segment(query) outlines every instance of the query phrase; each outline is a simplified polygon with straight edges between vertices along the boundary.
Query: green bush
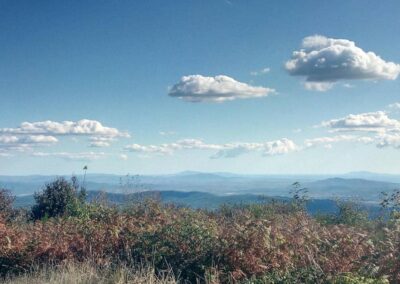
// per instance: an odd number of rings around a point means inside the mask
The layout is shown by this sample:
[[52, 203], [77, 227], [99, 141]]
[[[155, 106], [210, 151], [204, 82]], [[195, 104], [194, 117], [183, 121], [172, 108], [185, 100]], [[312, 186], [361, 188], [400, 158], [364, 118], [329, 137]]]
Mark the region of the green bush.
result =
[[217, 240], [217, 225], [214, 221], [210, 220], [203, 214], [184, 209], [176, 209], [175, 216], [171, 215], [171, 219], [166, 223], [156, 227], [152, 232], [148, 231], [138, 235], [138, 240], [137, 245], [132, 248], [132, 253], [135, 259], [140, 259], [147, 258], [147, 261], [151, 261], [157, 270], [166, 270], [170, 266], [176, 275], [179, 275], [183, 279], [194, 281], [200, 276], [205, 275], [205, 269], [212, 266], [213, 262], [213, 254]]
[[342, 224], [351, 226], [364, 227], [368, 227], [370, 224], [370, 222], [367, 211], [362, 209], [357, 203], [351, 201], [337, 200], [336, 203], [338, 209], [337, 213], [331, 214], [319, 214], [314, 217], [321, 223], [327, 225], [335, 225]]
[[0, 217], [2, 217], [6, 219], [7, 220], [13, 215], [14, 211], [13, 206], [12, 207], [15, 198], [11, 193], [11, 191], [4, 189], [0, 189]]
[[81, 207], [85, 203], [86, 194], [85, 190], [79, 187], [76, 177], [72, 177], [71, 182], [68, 181], [64, 178], [58, 178], [54, 181], [46, 185], [43, 191], [34, 195], [36, 203], [32, 208], [32, 216], [34, 220], [45, 218], [49, 218], [63, 216], [71, 216], [78, 215]]

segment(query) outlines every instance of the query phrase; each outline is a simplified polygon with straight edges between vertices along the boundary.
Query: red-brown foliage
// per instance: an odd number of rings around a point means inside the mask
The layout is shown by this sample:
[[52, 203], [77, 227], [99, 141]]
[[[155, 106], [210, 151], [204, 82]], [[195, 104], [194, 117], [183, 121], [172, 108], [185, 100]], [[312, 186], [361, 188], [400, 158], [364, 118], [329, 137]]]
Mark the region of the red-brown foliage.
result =
[[394, 282], [399, 280], [399, 258], [400, 238], [397, 231], [387, 230], [384, 237], [378, 241], [374, 233], [363, 229], [344, 225], [322, 225], [303, 212], [255, 216], [251, 210], [241, 209], [230, 217], [223, 214], [161, 206], [155, 203], [150, 203], [122, 212], [114, 208], [91, 207], [91, 212], [81, 218], [61, 218], [16, 225], [0, 219], [0, 269], [3, 273], [29, 268], [32, 263], [57, 263], [69, 261], [82, 261], [90, 259], [100, 265], [116, 262], [131, 263], [150, 260], [159, 270], [170, 266], [185, 278], [198, 277], [207, 270], [216, 269], [226, 279], [241, 279], [273, 272], [286, 273], [301, 269], [312, 269], [327, 278], [343, 273], [359, 273], [367, 270], [372, 266], [377, 267], [375, 275], [389, 275]]

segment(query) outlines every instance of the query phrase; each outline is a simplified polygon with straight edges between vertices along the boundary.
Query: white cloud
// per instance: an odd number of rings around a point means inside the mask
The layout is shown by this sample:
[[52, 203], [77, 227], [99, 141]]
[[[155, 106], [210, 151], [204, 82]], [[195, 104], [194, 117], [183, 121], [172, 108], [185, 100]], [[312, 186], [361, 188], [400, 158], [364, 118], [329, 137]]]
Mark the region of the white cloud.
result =
[[44, 135], [81, 135], [94, 136], [117, 137], [129, 137], [128, 133], [119, 131], [118, 129], [104, 126], [98, 121], [92, 120], [85, 119], [74, 122], [75, 121], [68, 121], [58, 122], [47, 120], [48, 121], [32, 122], [23, 122], [19, 127], [15, 128], [0, 128], [0, 134], [10, 134], [19, 135], [23, 134]]
[[255, 71], [250, 72], [250, 75], [255, 76], [263, 75], [268, 73], [272, 70], [270, 68], [266, 67], [262, 69], [261, 70]]
[[332, 144], [334, 143], [343, 142], [358, 142], [366, 144], [371, 143], [375, 140], [374, 139], [370, 137], [363, 136], [347, 135], [336, 135], [338, 136], [333, 136], [321, 137], [310, 139], [306, 139], [304, 142], [305, 148], [310, 148], [322, 145], [323, 146], [327, 148], [332, 148]]
[[304, 142], [306, 148], [309, 148], [314, 147], [320, 145], [329, 144], [344, 141], [351, 141], [355, 137], [351, 135], [338, 135], [340, 136], [326, 137], [321, 137], [309, 139], [306, 139]]
[[112, 137], [101, 137], [93, 136], [95, 137], [90, 137], [90, 142], [89, 146], [92, 147], [98, 148], [103, 147], [108, 147], [112, 144], [111, 143], [116, 139]]
[[303, 83], [305, 88], [306, 89], [311, 91], [315, 91], [324, 92], [332, 88], [333, 87], [333, 83], [327, 82], [305, 82]]
[[293, 141], [283, 138], [283, 139], [261, 143], [243, 143], [211, 144], [206, 143], [198, 139], [188, 139], [180, 140], [176, 142], [168, 144], [152, 145], [143, 145], [135, 144], [129, 145], [124, 148], [126, 151], [149, 154], [170, 155], [179, 150], [211, 150], [218, 151], [210, 158], [224, 158], [235, 157], [250, 152], [260, 152], [265, 156], [270, 156], [290, 153], [297, 150], [298, 148]]
[[183, 139], [177, 141], [173, 143], [156, 145], [147, 145], [133, 144], [129, 145], [124, 148], [125, 150], [130, 152], [147, 153], [166, 155], [170, 155], [177, 150], [191, 149], [206, 150], [217, 150], [221, 148], [221, 146], [213, 144], [205, 144], [202, 140], [196, 139]]
[[349, 89], [354, 88], [354, 85], [348, 83], [344, 83], [343, 86], [344, 88], [348, 88]]
[[128, 155], [124, 154], [120, 154], [119, 157], [120, 159], [125, 161], [128, 160]]
[[[19, 127], [13, 128], [0, 128], [0, 135], [6, 136], [4, 135], [12, 136], [19, 139], [28, 139], [33, 140], [29, 143], [37, 142], [35, 143], [54, 143], [58, 141], [54, 136], [70, 136], [74, 139], [78, 136], [88, 136], [90, 141], [89, 147], [106, 147], [110, 146], [110, 143], [121, 137], [130, 137], [129, 133], [120, 131], [116, 128], [109, 127], [102, 125], [99, 121], [83, 119], [78, 121], [66, 121], [58, 122], [47, 120], [48, 121], [30, 122], [22, 122]], [[43, 139], [51, 139], [54, 141], [39, 141]]]
[[392, 147], [396, 149], [400, 149], [400, 134], [396, 133], [394, 134], [381, 134], [378, 136], [379, 142], [377, 143], [377, 147], [380, 148]]
[[[318, 35], [315, 35], [304, 38], [302, 44], [301, 49], [293, 52], [292, 59], [286, 62], [285, 66], [290, 75], [297, 76], [304, 76], [307, 82], [322, 83], [333, 83], [340, 80], [368, 79], [373, 80], [395, 80], [400, 72], [400, 65], [393, 62], [387, 62], [373, 52], [367, 52], [356, 46], [354, 42], [346, 39], [336, 39]], [[320, 90], [316, 87], [315, 90]]]
[[212, 77], [207, 77], [200, 75], [190, 75], [188, 76], [183, 76], [180, 81], [169, 90], [169, 96], [179, 98], [191, 102], [220, 102], [229, 101], [237, 99], [244, 99], [264, 97], [275, 92], [273, 89], [257, 86], [252, 86], [245, 83], [239, 82], [227, 76], [223, 75]]
[[371, 112], [358, 114], [351, 114], [345, 117], [322, 122], [321, 126], [327, 127], [335, 131], [358, 131], [377, 132], [396, 131], [400, 131], [400, 121], [393, 119], [389, 118], [386, 112], [382, 111], [375, 112]]
[[260, 143], [233, 143], [225, 144], [221, 145], [221, 149], [211, 157], [214, 158], [231, 158], [239, 156], [246, 153], [253, 152], [261, 152], [263, 156], [272, 156], [286, 154], [299, 150], [299, 147], [292, 141], [286, 138], [282, 138], [282, 139]]
[[33, 151], [32, 156], [37, 157], [55, 157], [70, 160], [88, 161], [95, 160], [105, 157], [107, 155], [103, 152], [80, 152], [76, 153], [64, 152], [34, 152]]
[[400, 103], [398, 102], [394, 103], [390, 104], [389, 103], [388, 108], [396, 110], [400, 110]]
[[280, 155], [289, 153], [297, 150], [297, 148], [298, 148], [294, 142], [286, 138], [285, 138], [278, 140], [264, 143], [264, 148], [263, 155], [267, 156], [276, 155]]
[[262, 143], [231, 143], [227, 144], [221, 145], [221, 149], [213, 155], [210, 157], [214, 159], [223, 158], [232, 158], [254, 151], [259, 151], [264, 148], [264, 144]]
[[217, 144], [208, 144], [199, 139], [181, 139], [183, 140], [179, 140], [175, 143], [170, 144], [173, 148], [178, 150], [183, 149], [191, 149], [210, 150], [217, 150], [221, 148], [221, 146]]
[[136, 144], [132, 144], [124, 147], [124, 150], [131, 152], [142, 153], [152, 153], [159, 154], [163, 155], [172, 154], [173, 151], [169, 146], [165, 145], [159, 145], [161, 146], [153, 145], [144, 145]]
[[354, 141], [366, 144], [374, 143], [379, 148], [392, 147], [396, 149], [400, 149], [400, 121], [389, 117], [385, 111], [378, 111], [377, 112], [373, 112], [357, 114], [351, 114], [342, 118], [323, 122], [321, 125], [329, 128], [333, 131], [341, 131], [357, 133], [364, 132], [375, 135], [373, 137], [369, 136], [342, 135], [330, 137], [325, 137], [305, 140], [306, 147], [311, 147], [316, 145], [344, 141]]
[[59, 142], [57, 138], [53, 136], [39, 135], [32, 135], [28, 136], [18, 137], [20, 143], [37, 144], [51, 144]]
[[176, 134], [176, 132], [174, 131], [161, 131], [158, 133], [162, 136], [171, 136]]
[[109, 142], [103, 141], [94, 141], [90, 143], [89, 146], [91, 147], [98, 148], [109, 147], [111, 144]]
[[2, 144], [6, 144], [17, 143], [19, 139], [17, 138], [19, 137], [14, 136], [6, 135], [8, 136], [3, 135], [5, 136], [0, 136], [0, 143]]
[[18, 151], [20, 152], [29, 150], [34, 147], [45, 146], [49, 146], [54, 144], [58, 142], [58, 140], [56, 137], [45, 135], [27, 135], [23, 136], [9, 135], [0, 135], [0, 148], [3, 151]]
[[359, 142], [366, 144], [368, 144], [373, 143], [375, 139], [371, 137], [369, 137], [363, 136], [365, 137], [360, 137], [356, 138], [356, 141]]

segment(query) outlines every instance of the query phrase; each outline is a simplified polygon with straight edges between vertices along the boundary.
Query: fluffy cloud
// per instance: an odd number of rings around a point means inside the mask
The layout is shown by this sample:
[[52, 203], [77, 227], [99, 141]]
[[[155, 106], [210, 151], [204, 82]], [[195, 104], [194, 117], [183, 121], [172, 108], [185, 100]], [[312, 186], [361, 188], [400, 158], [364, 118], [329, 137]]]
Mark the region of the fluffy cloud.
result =
[[0, 134], [11, 134], [18, 135], [23, 134], [46, 135], [86, 135], [95, 136], [118, 137], [129, 137], [128, 133], [119, 131], [118, 129], [104, 126], [99, 122], [94, 120], [83, 119], [75, 122], [73, 121], [68, 121], [58, 122], [47, 120], [49, 121], [31, 122], [23, 122], [19, 127], [15, 128], [0, 128]]
[[3, 151], [26, 151], [31, 149], [34, 147], [42, 146], [46, 146], [54, 144], [58, 142], [58, 140], [56, 137], [43, 135], [28, 135], [24, 136], [8, 135], [0, 135], [0, 148]]
[[152, 153], [164, 155], [168, 154], [172, 154], [173, 151], [167, 144], [158, 146], [156, 145], [144, 145], [136, 144], [132, 144], [124, 147], [124, 150], [131, 152], [142, 153]]
[[18, 142], [18, 137], [14, 136], [11, 136], [7, 135], [9, 136], [0, 136], [0, 144], [9, 144]]
[[342, 118], [323, 122], [321, 125], [330, 128], [333, 132], [341, 131], [357, 133], [364, 132], [369, 135], [374, 134], [372, 136], [341, 135], [330, 137], [325, 137], [305, 140], [305, 147], [311, 147], [322, 144], [328, 145], [329, 144], [342, 141], [353, 141], [367, 144], [374, 143], [379, 148], [394, 147], [392, 148], [400, 149], [400, 121], [389, 117], [387, 113], [383, 111], [376, 111], [378, 112], [373, 112], [357, 114], [351, 114]]
[[171, 88], [169, 92], [169, 96], [179, 98], [191, 102], [220, 102], [229, 101], [237, 99], [243, 99], [264, 97], [275, 91], [273, 89], [262, 87], [249, 85], [245, 83], [239, 82], [227, 76], [223, 75], [212, 77], [207, 77], [200, 75], [191, 75], [187, 76], [183, 76], [180, 81]]
[[18, 137], [18, 139], [20, 143], [35, 144], [50, 144], [57, 143], [58, 141], [58, 139], [56, 137], [43, 135], [34, 135], [36, 136], [31, 135], [30, 136]]
[[261, 152], [263, 156], [272, 156], [286, 154], [298, 150], [299, 148], [294, 142], [286, 138], [281, 139], [273, 141], [269, 141], [264, 143], [239, 143], [227, 144], [223, 145], [222, 149], [217, 152], [212, 158], [232, 158], [250, 152], [255, 152], [253, 151]]
[[107, 155], [103, 152], [81, 152], [77, 153], [63, 152], [35, 152], [31, 154], [33, 155], [31, 156], [40, 157], [53, 157], [62, 158], [68, 160], [88, 161], [95, 160], [105, 157]]
[[284, 138], [279, 140], [262, 143], [238, 143], [216, 144], [209, 144], [197, 139], [184, 139], [173, 143], [157, 145], [143, 145], [135, 144], [129, 145], [124, 148], [126, 151], [149, 154], [169, 155], [179, 150], [211, 150], [218, 151], [210, 158], [227, 158], [236, 157], [243, 154], [256, 151], [261, 153], [265, 156], [270, 156], [290, 153], [297, 150], [298, 148], [293, 141]]
[[193, 149], [204, 150], [217, 150], [221, 149], [221, 145], [211, 144], [205, 144], [202, 140], [196, 139], [183, 139], [177, 141], [173, 143], [156, 145], [147, 145], [133, 144], [129, 145], [124, 148], [127, 151], [132, 152], [152, 154], [168, 155], [172, 154], [175, 150]]
[[260, 151], [263, 147], [263, 143], [228, 143], [230, 144], [225, 144], [220, 146], [220, 148], [222, 148], [210, 157], [214, 159], [223, 158], [232, 158], [254, 151]]
[[400, 149], [400, 134], [398, 133], [394, 133], [396, 134], [380, 134], [378, 137], [379, 140], [377, 144], [377, 147], [380, 148], [392, 147], [396, 149]]
[[221, 148], [221, 146], [217, 144], [208, 144], [199, 139], [181, 139], [183, 140], [179, 140], [175, 143], [170, 144], [170, 146], [174, 149], [178, 150], [183, 149], [191, 149], [210, 150], [217, 150]]
[[[346, 39], [339, 39], [329, 38], [319, 35], [315, 35], [304, 38], [302, 44], [301, 49], [293, 52], [292, 59], [286, 62], [285, 66], [290, 75], [297, 76], [304, 76], [307, 82], [322, 83], [333, 83], [339, 80], [369, 79], [374, 80], [395, 80], [400, 72], [400, 65], [395, 63], [386, 61], [371, 51], [367, 52], [356, 46], [354, 42]], [[316, 88], [314, 84], [314, 90], [326, 90], [326, 88]], [[309, 88], [313, 85], [308, 85]]]
[[322, 126], [330, 128], [335, 131], [356, 131], [379, 132], [387, 132], [400, 131], [400, 121], [393, 119], [389, 118], [386, 112], [382, 111], [375, 112], [371, 112], [358, 114], [351, 114], [345, 117], [322, 122]]
[[[19, 127], [13, 128], [0, 128], [0, 137], [14, 137], [14, 139], [23, 140], [27, 140], [23, 144], [34, 143], [39, 144], [50, 143], [54, 143], [58, 141], [54, 136], [84, 136], [89, 137], [90, 142], [89, 146], [94, 147], [106, 147], [110, 146], [110, 143], [120, 137], [131, 137], [127, 132], [123, 132], [115, 128], [104, 126], [99, 121], [83, 119], [78, 121], [68, 121], [58, 122], [47, 120], [49, 121], [31, 122], [23, 122]], [[46, 141], [46, 139], [50, 139], [53, 141]]]
[[100, 148], [101, 147], [109, 147], [111, 144], [115, 139], [114, 137], [101, 137], [95, 136], [90, 138], [90, 142], [89, 146], [92, 147]]

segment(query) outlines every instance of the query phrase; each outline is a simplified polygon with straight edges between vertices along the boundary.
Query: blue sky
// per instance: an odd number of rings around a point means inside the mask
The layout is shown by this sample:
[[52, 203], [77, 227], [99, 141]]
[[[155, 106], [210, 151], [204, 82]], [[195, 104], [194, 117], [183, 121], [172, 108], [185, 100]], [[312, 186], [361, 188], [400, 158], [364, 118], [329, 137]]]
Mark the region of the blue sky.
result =
[[171, 173], [185, 170], [226, 171], [245, 173], [337, 173], [363, 170], [393, 173], [400, 173], [400, 104], [400, 86], [399, 82], [400, 62], [400, 5], [399, 1], [386, 1], [378, 6], [375, 1], [277, 1], [199, 0], [195, 1], [89, 1], [1, 1], [0, 6], [0, 101], [0, 174], [60, 174], [79, 172], [86, 163], [91, 172], [122, 173]]

